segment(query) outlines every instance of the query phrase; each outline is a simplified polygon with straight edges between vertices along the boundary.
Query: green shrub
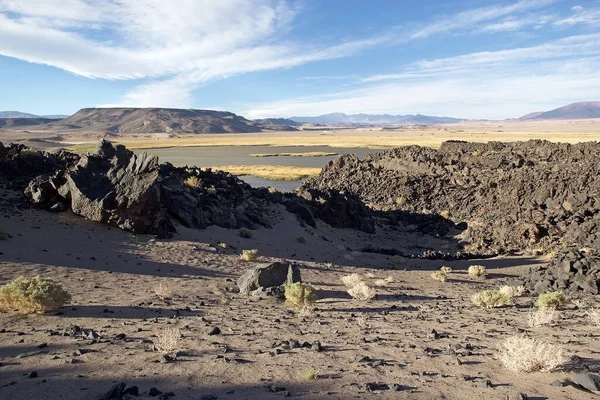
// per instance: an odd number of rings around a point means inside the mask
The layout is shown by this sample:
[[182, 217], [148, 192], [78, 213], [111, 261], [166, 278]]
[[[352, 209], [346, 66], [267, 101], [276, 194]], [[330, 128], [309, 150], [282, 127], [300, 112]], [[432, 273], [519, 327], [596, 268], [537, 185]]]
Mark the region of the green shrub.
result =
[[547, 292], [539, 295], [537, 299], [534, 304], [534, 307], [539, 308], [549, 308], [556, 309], [563, 305], [566, 300], [564, 294], [560, 291], [556, 292]]
[[475, 293], [472, 298], [472, 301], [475, 305], [487, 308], [491, 308], [500, 307], [506, 304], [510, 301], [510, 297], [503, 293], [498, 290], [486, 290]]
[[316, 299], [316, 292], [314, 288], [309, 284], [302, 283], [298, 282], [299, 283], [288, 284], [284, 285], [285, 291], [286, 304], [292, 308], [299, 310], [311, 307], [315, 303]]
[[0, 309], [7, 312], [16, 311], [23, 314], [39, 313], [43, 313], [62, 306], [71, 300], [70, 294], [62, 288], [62, 286], [50, 279], [37, 276], [30, 278], [20, 276], [9, 283], [0, 287]]
[[8, 238], [8, 234], [0, 225], [0, 240], [6, 240]]
[[296, 236], [296, 241], [301, 244], [306, 244], [307, 242], [305, 237], [303, 236], [298, 236], [297, 238]]

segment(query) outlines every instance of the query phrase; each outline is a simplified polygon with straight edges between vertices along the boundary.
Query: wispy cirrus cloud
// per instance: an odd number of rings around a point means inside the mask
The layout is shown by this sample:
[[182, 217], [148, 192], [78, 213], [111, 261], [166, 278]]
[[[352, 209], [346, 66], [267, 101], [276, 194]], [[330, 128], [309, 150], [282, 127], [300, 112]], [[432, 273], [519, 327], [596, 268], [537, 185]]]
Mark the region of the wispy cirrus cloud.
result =
[[316, 115], [342, 110], [349, 113], [388, 113], [393, 114], [422, 113], [443, 114], [458, 117], [500, 119], [519, 116], [532, 111], [532, 103], [546, 109], [572, 101], [596, 98], [600, 90], [600, 72], [597, 67], [600, 63], [600, 33], [568, 37], [541, 45], [493, 52], [481, 52], [433, 60], [425, 60], [409, 64], [401, 73], [369, 76], [358, 81], [356, 89], [326, 95], [283, 100], [246, 108], [243, 113], [254, 118], [260, 118], [285, 115]]
[[[353, 39], [345, 42], [320, 44], [289, 39], [286, 34], [301, 11], [301, 3], [282, 0], [222, 0], [218, 1], [108, 0], [101, 2], [90, 0], [0, 0], [0, 54], [35, 63], [49, 65], [84, 77], [117, 80], [144, 79], [113, 105], [187, 107], [193, 107], [193, 92], [208, 82], [246, 73], [289, 68], [325, 60], [351, 56], [375, 47], [392, 46], [445, 34], [482, 34], [500, 31], [514, 31], [541, 21], [539, 16], [530, 14], [542, 9], [558, 0], [524, 0], [472, 9], [437, 18], [420, 26], [391, 27], [370, 37]], [[593, 12], [580, 7], [573, 9], [573, 20], [553, 23], [560, 24], [588, 23], [594, 19]], [[414, 71], [403, 71], [404, 75], [425, 73], [418, 69]], [[377, 81], [385, 78], [371, 77], [366, 80]]]

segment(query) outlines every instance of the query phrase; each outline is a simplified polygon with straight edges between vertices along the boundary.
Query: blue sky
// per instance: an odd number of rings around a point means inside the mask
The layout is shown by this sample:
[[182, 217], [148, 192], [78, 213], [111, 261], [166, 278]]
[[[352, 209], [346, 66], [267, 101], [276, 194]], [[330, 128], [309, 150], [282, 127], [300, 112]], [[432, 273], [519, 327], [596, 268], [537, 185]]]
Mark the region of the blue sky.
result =
[[229, 110], [251, 118], [317, 115], [331, 112], [408, 114], [412, 113], [469, 118], [502, 119], [553, 108], [573, 102], [600, 100], [600, 0], [522, 0], [518, 1], [398, 0], [169, 0], [0, 0], [0, 110], [16, 110], [40, 114], [72, 113], [83, 107], [112, 106], [193, 108]]

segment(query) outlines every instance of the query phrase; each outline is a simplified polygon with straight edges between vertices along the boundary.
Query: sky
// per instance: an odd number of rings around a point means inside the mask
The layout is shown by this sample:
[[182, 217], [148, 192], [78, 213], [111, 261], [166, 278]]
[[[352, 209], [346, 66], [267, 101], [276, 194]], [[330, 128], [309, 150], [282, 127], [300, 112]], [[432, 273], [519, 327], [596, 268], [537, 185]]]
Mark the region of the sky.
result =
[[312, 116], [335, 112], [381, 114], [420, 114], [478, 119], [500, 119], [518, 117], [530, 112], [549, 110], [576, 101], [600, 101], [600, 0], [461, 0], [4, 0], [0, 0], [0, 110], [15, 110], [37, 114], [71, 114], [84, 107], [162, 107], [228, 110], [249, 118]]

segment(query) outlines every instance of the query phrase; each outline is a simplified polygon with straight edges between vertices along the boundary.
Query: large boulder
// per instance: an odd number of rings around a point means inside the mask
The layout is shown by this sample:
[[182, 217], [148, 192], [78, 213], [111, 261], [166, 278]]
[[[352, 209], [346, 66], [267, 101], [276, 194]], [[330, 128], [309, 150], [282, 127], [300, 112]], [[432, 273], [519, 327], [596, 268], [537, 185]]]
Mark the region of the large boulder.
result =
[[239, 278], [237, 282], [241, 294], [250, 294], [257, 290], [265, 290], [271, 288], [280, 287], [286, 284], [301, 282], [300, 270], [296, 265], [278, 262], [271, 263], [262, 263], [248, 270]]
[[101, 140], [95, 152], [91, 154], [83, 156], [74, 169], [67, 174], [67, 181], [70, 189], [71, 207], [74, 213], [92, 220], [112, 225], [132, 232], [165, 235], [173, 228], [167, 216], [167, 210], [161, 201], [161, 192], [159, 183], [158, 158], [144, 153], [137, 155], [120, 145], [113, 146], [108, 142]]

